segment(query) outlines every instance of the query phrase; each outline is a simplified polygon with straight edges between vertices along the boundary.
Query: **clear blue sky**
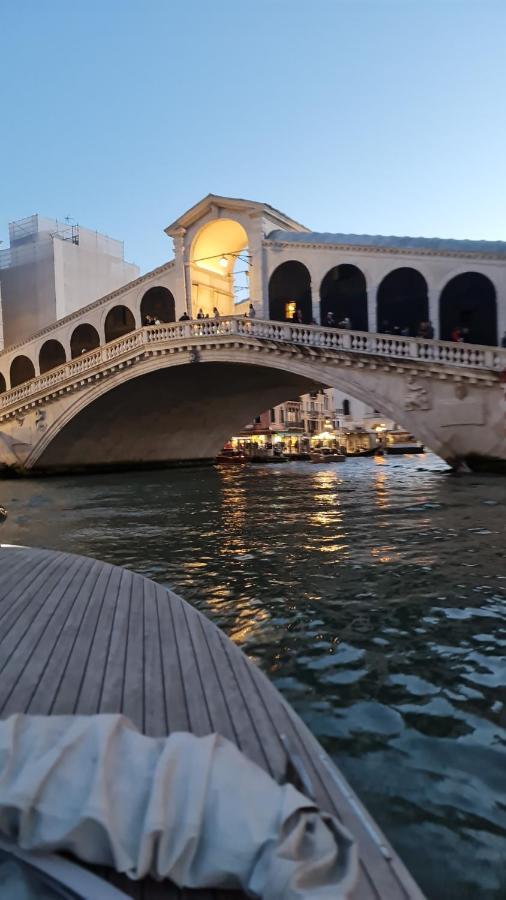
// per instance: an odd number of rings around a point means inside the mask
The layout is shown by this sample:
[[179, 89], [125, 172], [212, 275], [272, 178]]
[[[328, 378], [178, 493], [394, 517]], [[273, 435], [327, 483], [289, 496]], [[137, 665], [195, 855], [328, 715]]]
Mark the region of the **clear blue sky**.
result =
[[124, 240], [126, 256], [146, 270], [168, 259], [173, 249], [162, 228], [209, 192], [267, 201], [316, 230], [498, 239], [506, 239], [506, 0], [85, 0], [0, 0], [0, 68], [2, 79], [0, 162], [0, 238], [7, 240], [7, 222], [36, 212], [53, 217], [71, 216], [80, 223]]

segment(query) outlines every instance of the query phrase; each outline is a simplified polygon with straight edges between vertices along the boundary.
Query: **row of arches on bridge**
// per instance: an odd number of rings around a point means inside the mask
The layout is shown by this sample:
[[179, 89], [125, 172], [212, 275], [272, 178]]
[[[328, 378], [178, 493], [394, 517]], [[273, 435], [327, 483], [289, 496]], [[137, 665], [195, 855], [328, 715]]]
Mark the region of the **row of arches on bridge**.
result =
[[[173, 295], [167, 288], [156, 286], [148, 290], [142, 298], [140, 307], [141, 321], [145, 321], [147, 317], [165, 322], [175, 321], [175, 303]], [[107, 314], [104, 325], [104, 336], [106, 344], [136, 329], [136, 324], [134, 316], [130, 309], [122, 304], [112, 308]], [[97, 329], [92, 324], [82, 323], [75, 328], [70, 339], [70, 357], [73, 359], [100, 346], [103, 342]], [[43, 374], [67, 362], [67, 355], [64, 347], [60, 341], [50, 338], [42, 346], [39, 352], [39, 372]], [[35, 377], [36, 373], [33, 361], [25, 355], [19, 355], [12, 360], [9, 373], [10, 387], [13, 388]], [[0, 372], [0, 393], [5, 392], [8, 388], [5, 375]]]
[[[466, 341], [491, 345], [497, 345], [497, 304], [495, 286], [484, 274], [470, 271], [454, 276], [444, 287], [439, 298], [439, 335], [441, 340], [451, 340], [456, 327], [464, 333]], [[379, 331], [396, 331], [416, 336], [421, 323], [429, 321], [428, 285], [423, 275], [416, 268], [400, 267], [388, 273], [380, 284], [377, 293], [377, 326]], [[326, 325], [330, 314], [336, 325], [348, 317], [353, 329], [366, 331], [369, 327], [366, 279], [362, 271], [354, 265], [343, 264], [333, 267], [324, 277], [320, 286], [320, 322]], [[292, 260], [280, 264], [271, 275], [269, 283], [269, 314], [271, 319], [283, 321], [298, 313], [304, 322], [310, 323], [313, 317], [311, 279], [309, 269], [299, 261]]]

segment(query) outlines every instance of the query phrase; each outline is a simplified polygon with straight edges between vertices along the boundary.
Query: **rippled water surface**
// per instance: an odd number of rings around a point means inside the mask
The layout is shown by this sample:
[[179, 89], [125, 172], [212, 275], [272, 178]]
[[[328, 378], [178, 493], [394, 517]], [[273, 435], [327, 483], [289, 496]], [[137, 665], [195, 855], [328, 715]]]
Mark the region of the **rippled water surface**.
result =
[[204, 469], [1, 483], [0, 499], [11, 513], [1, 540], [71, 550], [131, 567], [176, 590], [221, 626], [266, 672], [332, 754], [431, 900], [501, 900], [506, 897], [506, 615], [505, 518], [506, 480], [490, 477], [453, 478], [437, 458], [427, 456], [354, 461], [324, 466], [301, 463], [248, 468], [243, 471]]

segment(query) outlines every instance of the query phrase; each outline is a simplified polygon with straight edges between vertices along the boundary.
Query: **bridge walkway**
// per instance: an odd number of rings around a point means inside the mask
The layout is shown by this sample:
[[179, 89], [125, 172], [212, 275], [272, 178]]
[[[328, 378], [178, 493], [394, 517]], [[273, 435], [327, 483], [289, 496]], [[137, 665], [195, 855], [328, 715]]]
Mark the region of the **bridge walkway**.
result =
[[[218, 732], [236, 744], [246, 755], [279, 781], [285, 781], [290, 759], [322, 808], [336, 815], [353, 833], [359, 845], [360, 875], [351, 900], [423, 900], [422, 894], [396, 854], [316, 740], [267, 679], [217, 627], [175, 594], [135, 573], [88, 558], [43, 550], [2, 546], [0, 552], [0, 716], [4, 718], [16, 712], [47, 715], [68, 714], [124, 713], [147, 735], [157, 736], [184, 729], [198, 735]], [[186, 891], [148, 880], [139, 883], [103, 870], [99, 872], [137, 900], [159, 900], [163, 897], [202, 900], [236, 900], [243, 895], [236, 892]]]

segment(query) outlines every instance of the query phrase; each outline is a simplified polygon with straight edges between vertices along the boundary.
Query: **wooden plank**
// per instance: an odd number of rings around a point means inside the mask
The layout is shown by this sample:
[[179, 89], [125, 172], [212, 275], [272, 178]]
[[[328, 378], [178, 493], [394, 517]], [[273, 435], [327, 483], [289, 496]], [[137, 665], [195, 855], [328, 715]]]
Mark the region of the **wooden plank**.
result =
[[[124, 697], [124, 681], [131, 601], [132, 585], [132, 578], [129, 572], [123, 569], [116, 595], [113, 599], [115, 606], [113, 619], [110, 627], [107, 653], [100, 691], [97, 711], [101, 713], [115, 713], [122, 712], [122, 705]], [[134, 719], [135, 726], [141, 727], [142, 723]]]
[[[138, 727], [145, 732], [145, 709], [144, 705], [145, 691], [145, 653], [144, 608], [144, 580], [140, 575], [131, 574], [131, 601], [129, 610], [128, 629], [126, 641], [122, 688], [121, 711], [134, 722], [138, 723]], [[155, 689], [159, 692], [159, 684]], [[151, 684], [151, 690], [155, 687]]]
[[[81, 574], [82, 578], [81, 584], [72, 585], [75, 596], [66, 618], [49, 651], [48, 661], [31, 700], [27, 711], [32, 714], [42, 711], [43, 707], [47, 702], [47, 698], [51, 697], [47, 714], [71, 714], [75, 703], [78, 678], [74, 676], [73, 670], [68, 668], [76, 645], [85, 645], [87, 634], [85, 626], [93, 616], [95, 605], [95, 592], [106, 579], [106, 572], [103, 566], [90, 563]], [[56, 622], [51, 625], [56, 631]]]
[[170, 601], [170, 608], [175, 636], [175, 648], [178, 664], [181, 674], [181, 679], [184, 685], [190, 728], [194, 735], [203, 736], [212, 732], [212, 725], [206, 696], [197, 663], [193, 653], [191, 638], [186, 619], [182, 601], [171, 594]]
[[[5, 616], [0, 626], [0, 714], [8, 714], [6, 705], [14, 689], [20, 705], [19, 709], [23, 709], [39, 680], [47, 659], [48, 646], [41, 644], [51, 619], [56, 615], [57, 619], [65, 612], [67, 603], [73, 596], [72, 585], [80, 571], [85, 571], [83, 561], [78, 558], [70, 558], [64, 561], [65, 568], [61, 571], [53, 566], [45, 584], [38, 584], [38, 578], [33, 584], [19, 603], [14, 606], [11, 616]], [[9, 712], [13, 709], [12, 704], [8, 703]]]
[[[147, 735], [156, 736], [168, 733], [169, 729], [167, 710], [167, 694], [163, 669], [162, 652], [162, 642], [159, 610], [158, 587], [152, 582], [143, 578], [144, 624], [144, 730]], [[162, 602], [166, 602], [165, 596]]]
[[110, 636], [116, 608], [116, 600], [122, 576], [122, 570], [116, 567], [107, 567], [110, 572], [110, 576], [106, 592], [102, 598], [95, 627], [88, 637], [89, 643], [84, 655], [82, 674], [77, 685], [76, 696], [73, 713], [91, 715], [98, 712], [107, 662], [110, 640]]

